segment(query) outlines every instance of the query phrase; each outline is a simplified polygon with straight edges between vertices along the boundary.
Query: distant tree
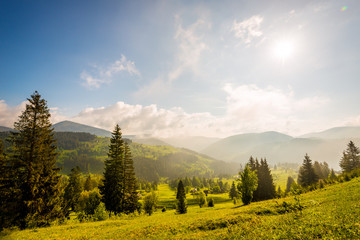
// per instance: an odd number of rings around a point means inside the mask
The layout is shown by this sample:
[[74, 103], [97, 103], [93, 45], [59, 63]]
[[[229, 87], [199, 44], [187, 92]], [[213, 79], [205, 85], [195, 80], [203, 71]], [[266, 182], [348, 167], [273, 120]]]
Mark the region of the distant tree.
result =
[[17, 190], [20, 194], [19, 199], [14, 199], [18, 204], [15, 210], [12, 214], [18, 215], [20, 228], [45, 226], [50, 224], [50, 222], [63, 217], [61, 206], [62, 202], [62, 190], [60, 187], [60, 175], [57, 173], [61, 170], [56, 167], [57, 148], [53, 130], [50, 120], [50, 114], [46, 100], [42, 99], [39, 93], [36, 90], [33, 95], [29, 99], [25, 109], [19, 117], [18, 121], [13, 124], [16, 131], [11, 132], [11, 144], [12, 144], [10, 157], [12, 166], [11, 173], [12, 185], [16, 193]]
[[202, 206], [206, 205], [207, 201], [206, 202], [206, 197], [204, 192], [200, 191], [200, 192], [197, 196], [197, 200], [200, 207], [201, 209], [202, 207]]
[[343, 171], [344, 172], [350, 172], [355, 169], [360, 167], [360, 153], [359, 148], [355, 146], [355, 145], [351, 140], [347, 146], [347, 149], [343, 152], [343, 156], [340, 161], [340, 164], [339, 164]]
[[158, 198], [157, 194], [153, 191], [151, 193], [147, 194], [144, 198], [143, 205], [145, 213], [149, 214], [149, 216], [155, 211], [158, 199]]
[[283, 196], [282, 195], [282, 192], [280, 186], [278, 186], [277, 195], [279, 197]]
[[182, 180], [180, 180], [177, 189], [177, 208], [176, 206], [177, 213], [182, 214], [186, 213], [187, 212], [186, 195], [184, 187]]
[[253, 197], [253, 192], [257, 189], [257, 185], [258, 179], [255, 171], [250, 170], [249, 164], [248, 163], [245, 167], [244, 171], [239, 173], [240, 177], [240, 182], [237, 187], [238, 187], [239, 192], [241, 193], [241, 197], [244, 204], [246, 205], [250, 204]]
[[328, 178], [329, 174], [330, 174], [330, 170], [328, 164], [326, 162], [320, 163], [316, 161], [315, 161], [313, 166], [314, 168], [315, 173], [318, 175], [319, 179], [324, 179]]
[[201, 188], [201, 184], [202, 186], [200, 179], [199, 178], [194, 176], [192, 179], [192, 186], [197, 188]]
[[65, 204], [66, 208], [70, 207], [72, 211], [75, 211], [80, 195], [82, 191], [82, 188], [80, 180], [81, 176], [81, 171], [79, 167], [77, 166], [77, 167], [72, 169], [70, 174], [69, 175], [69, 181], [65, 189], [64, 196]]
[[331, 171], [329, 175], [329, 179], [334, 180], [337, 178], [337, 177], [334, 170], [332, 168]]
[[103, 183], [99, 188], [100, 192], [103, 196], [102, 200], [104, 203], [107, 210], [111, 213], [117, 214], [123, 211], [124, 187], [124, 165], [123, 161], [124, 157], [124, 144], [120, 127], [116, 125], [111, 138], [109, 147], [108, 158], [105, 162], [105, 169]]
[[91, 180], [91, 176], [90, 173], [86, 179], [85, 183], [84, 184], [84, 190], [87, 191], [91, 191], [93, 189], [92, 178]]
[[286, 188], [286, 193], [287, 193], [291, 191], [291, 187], [295, 182], [295, 180], [290, 176], [288, 176]]
[[302, 165], [299, 170], [298, 180], [298, 184], [304, 187], [311, 185], [317, 182], [318, 180], [318, 176], [317, 176], [313, 167], [312, 161], [308, 155], [306, 154]]
[[235, 182], [233, 181], [230, 189], [229, 196], [231, 199], [238, 198], [238, 194], [235, 184]]

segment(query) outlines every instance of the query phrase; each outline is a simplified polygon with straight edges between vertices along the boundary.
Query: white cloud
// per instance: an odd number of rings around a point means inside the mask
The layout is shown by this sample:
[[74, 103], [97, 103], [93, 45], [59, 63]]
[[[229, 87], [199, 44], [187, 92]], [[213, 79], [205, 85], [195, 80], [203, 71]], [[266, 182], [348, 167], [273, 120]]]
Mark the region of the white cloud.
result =
[[25, 101], [18, 105], [13, 107], [8, 106], [4, 100], [0, 100], [0, 126], [4, 126], [13, 128], [14, 124], [14, 122], [18, 120], [18, 115], [19, 117], [24, 109], [25, 109], [26, 103]]
[[131, 75], [135, 75], [139, 76], [140, 74], [139, 70], [136, 67], [134, 62], [129, 60], [123, 55], [122, 55], [120, 60], [118, 60], [113, 63], [105, 68], [94, 65], [91, 73], [88, 73], [90, 72], [85, 70], [81, 73], [80, 77], [83, 81], [84, 79], [83, 85], [91, 89], [95, 88], [99, 88], [100, 86], [104, 84], [108, 84], [112, 82], [115, 75], [120, 72], [126, 72], [130, 74]]
[[260, 26], [263, 21], [263, 17], [259, 16], [260, 15], [256, 15], [251, 17], [250, 18], [240, 22], [237, 22], [235, 19], [231, 28], [231, 32], [234, 32], [235, 37], [242, 40], [245, 44], [250, 45], [253, 40], [263, 35], [263, 33], [260, 28]]

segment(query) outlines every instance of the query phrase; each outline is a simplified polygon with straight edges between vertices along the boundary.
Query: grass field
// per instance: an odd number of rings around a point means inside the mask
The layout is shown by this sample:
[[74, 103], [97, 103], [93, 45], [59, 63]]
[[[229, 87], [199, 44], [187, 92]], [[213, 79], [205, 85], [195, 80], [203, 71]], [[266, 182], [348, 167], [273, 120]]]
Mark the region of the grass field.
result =
[[[215, 208], [200, 208], [195, 205], [189, 206], [187, 214], [181, 215], [175, 214], [175, 210], [168, 210], [164, 212], [158, 211], [151, 216], [144, 215], [138, 216], [124, 216], [114, 219], [98, 222], [81, 223], [69, 222], [64, 225], [18, 231], [4, 232], [8, 235], [2, 235], [2, 239], [130, 239], [135, 238], [150, 239], [273, 239], [359, 239], [360, 233], [360, 177], [347, 182], [337, 184], [318, 190], [300, 195], [299, 202], [292, 197], [253, 203], [247, 206], [235, 205], [222, 196], [224, 202], [220, 203], [215, 200]], [[166, 185], [159, 185], [160, 204], [164, 204], [164, 199], [175, 197], [166, 189]], [[285, 211], [290, 206], [301, 206], [302, 210]], [[189, 202], [192, 197], [188, 197]]]

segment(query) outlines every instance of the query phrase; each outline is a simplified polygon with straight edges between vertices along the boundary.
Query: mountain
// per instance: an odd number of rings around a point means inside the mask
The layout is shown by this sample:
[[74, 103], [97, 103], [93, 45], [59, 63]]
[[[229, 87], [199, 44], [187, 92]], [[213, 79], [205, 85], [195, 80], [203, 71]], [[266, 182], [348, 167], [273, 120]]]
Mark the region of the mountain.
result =
[[105, 137], [109, 137], [111, 136], [111, 132], [103, 129], [93, 127], [86, 125], [73, 122], [69, 121], [63, 121], [53, 125], [55, 131], [58, 132], [84, 132], [96, 135], [96, 136]]
[[306, 134], [300, 137], [305, 138], [312, 138], [331, 139], [335, 139], [354, 138], [360, 138], [360, 127], [335, 127], [337, 128], [333, 128], [320, 132]]
[[5, 126], [0, 126], [0, 132], [5, 132], [14, 131], [12, 128], [4, 127]]
[[280, 133], [272, 132], [266, 132], [268, 133], [252, 134], [245, 134], [232, 136], [221, 140], [211, 145], [202, 151], [203, 153], [220, 160], [244, 163], [246, 163], [250, 156], [261, 158], [266, 158], [270, 164], [283, 163], [296, 163], [301, 164], [306, 153], [309, 155], [312, 160], [321, 162], [326, 161], [333, 169], [339, 169], [339, 162], [342, 156], [342, 153], [346, 148], [350, 140], [353, 140], [356, 146], [360, 146], [360, 138], [340, 138], [336, 139], [308, 138], [294, 138]]
[[294, 138], [290, 136], [276, 132], [266, 132], [262, 133], [253, 133], [236, 135], [225, 138], [218, 141], [204, 149], [201, 152], [215, 158], [230, 161], [241, 161], [237, 158], [243, 154], [247, 154], [250, 152], [255, 152], [258, 150], [263, 150], [267, 146], [275, 144], [289, 141]]
[[165, 138], [161, 138], [161, 140], [173, 146], [181, 148], [184, 148], [199, 152], [205, 148], [219, 140], [221, 140], [219, 138], [215, 138], [198, 136], [188, 136], [186, 137], [179, 137]]
[[155, 138], [135, 138], [133, 139], [132, 140], [132, 141], [138, 143], [147, 145], [160, 146], [167, 146], [171, 145], [159, 139]]

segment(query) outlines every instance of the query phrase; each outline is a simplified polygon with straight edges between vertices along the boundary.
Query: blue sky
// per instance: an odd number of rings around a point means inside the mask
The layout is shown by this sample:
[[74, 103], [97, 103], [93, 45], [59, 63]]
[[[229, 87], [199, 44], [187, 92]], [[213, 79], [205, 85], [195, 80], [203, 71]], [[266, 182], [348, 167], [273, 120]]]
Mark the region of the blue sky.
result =
[[52, 121], [70, 120], [111, 130], [116, 123], [120, 124], [125, 134], [148, 134], [156, 136], [197, 135], [225, 137], [234, 134], [274, 130], [293, 135], [322, 130], [335, 126], [360, 125], [359, 91], [360, 87], [360, 2], [355, 0], [341, 1], [114, 1], [0, 1], [0, 125], [11, 127], [24, 107], [24, 101], [37, 89], [52, 109]]

